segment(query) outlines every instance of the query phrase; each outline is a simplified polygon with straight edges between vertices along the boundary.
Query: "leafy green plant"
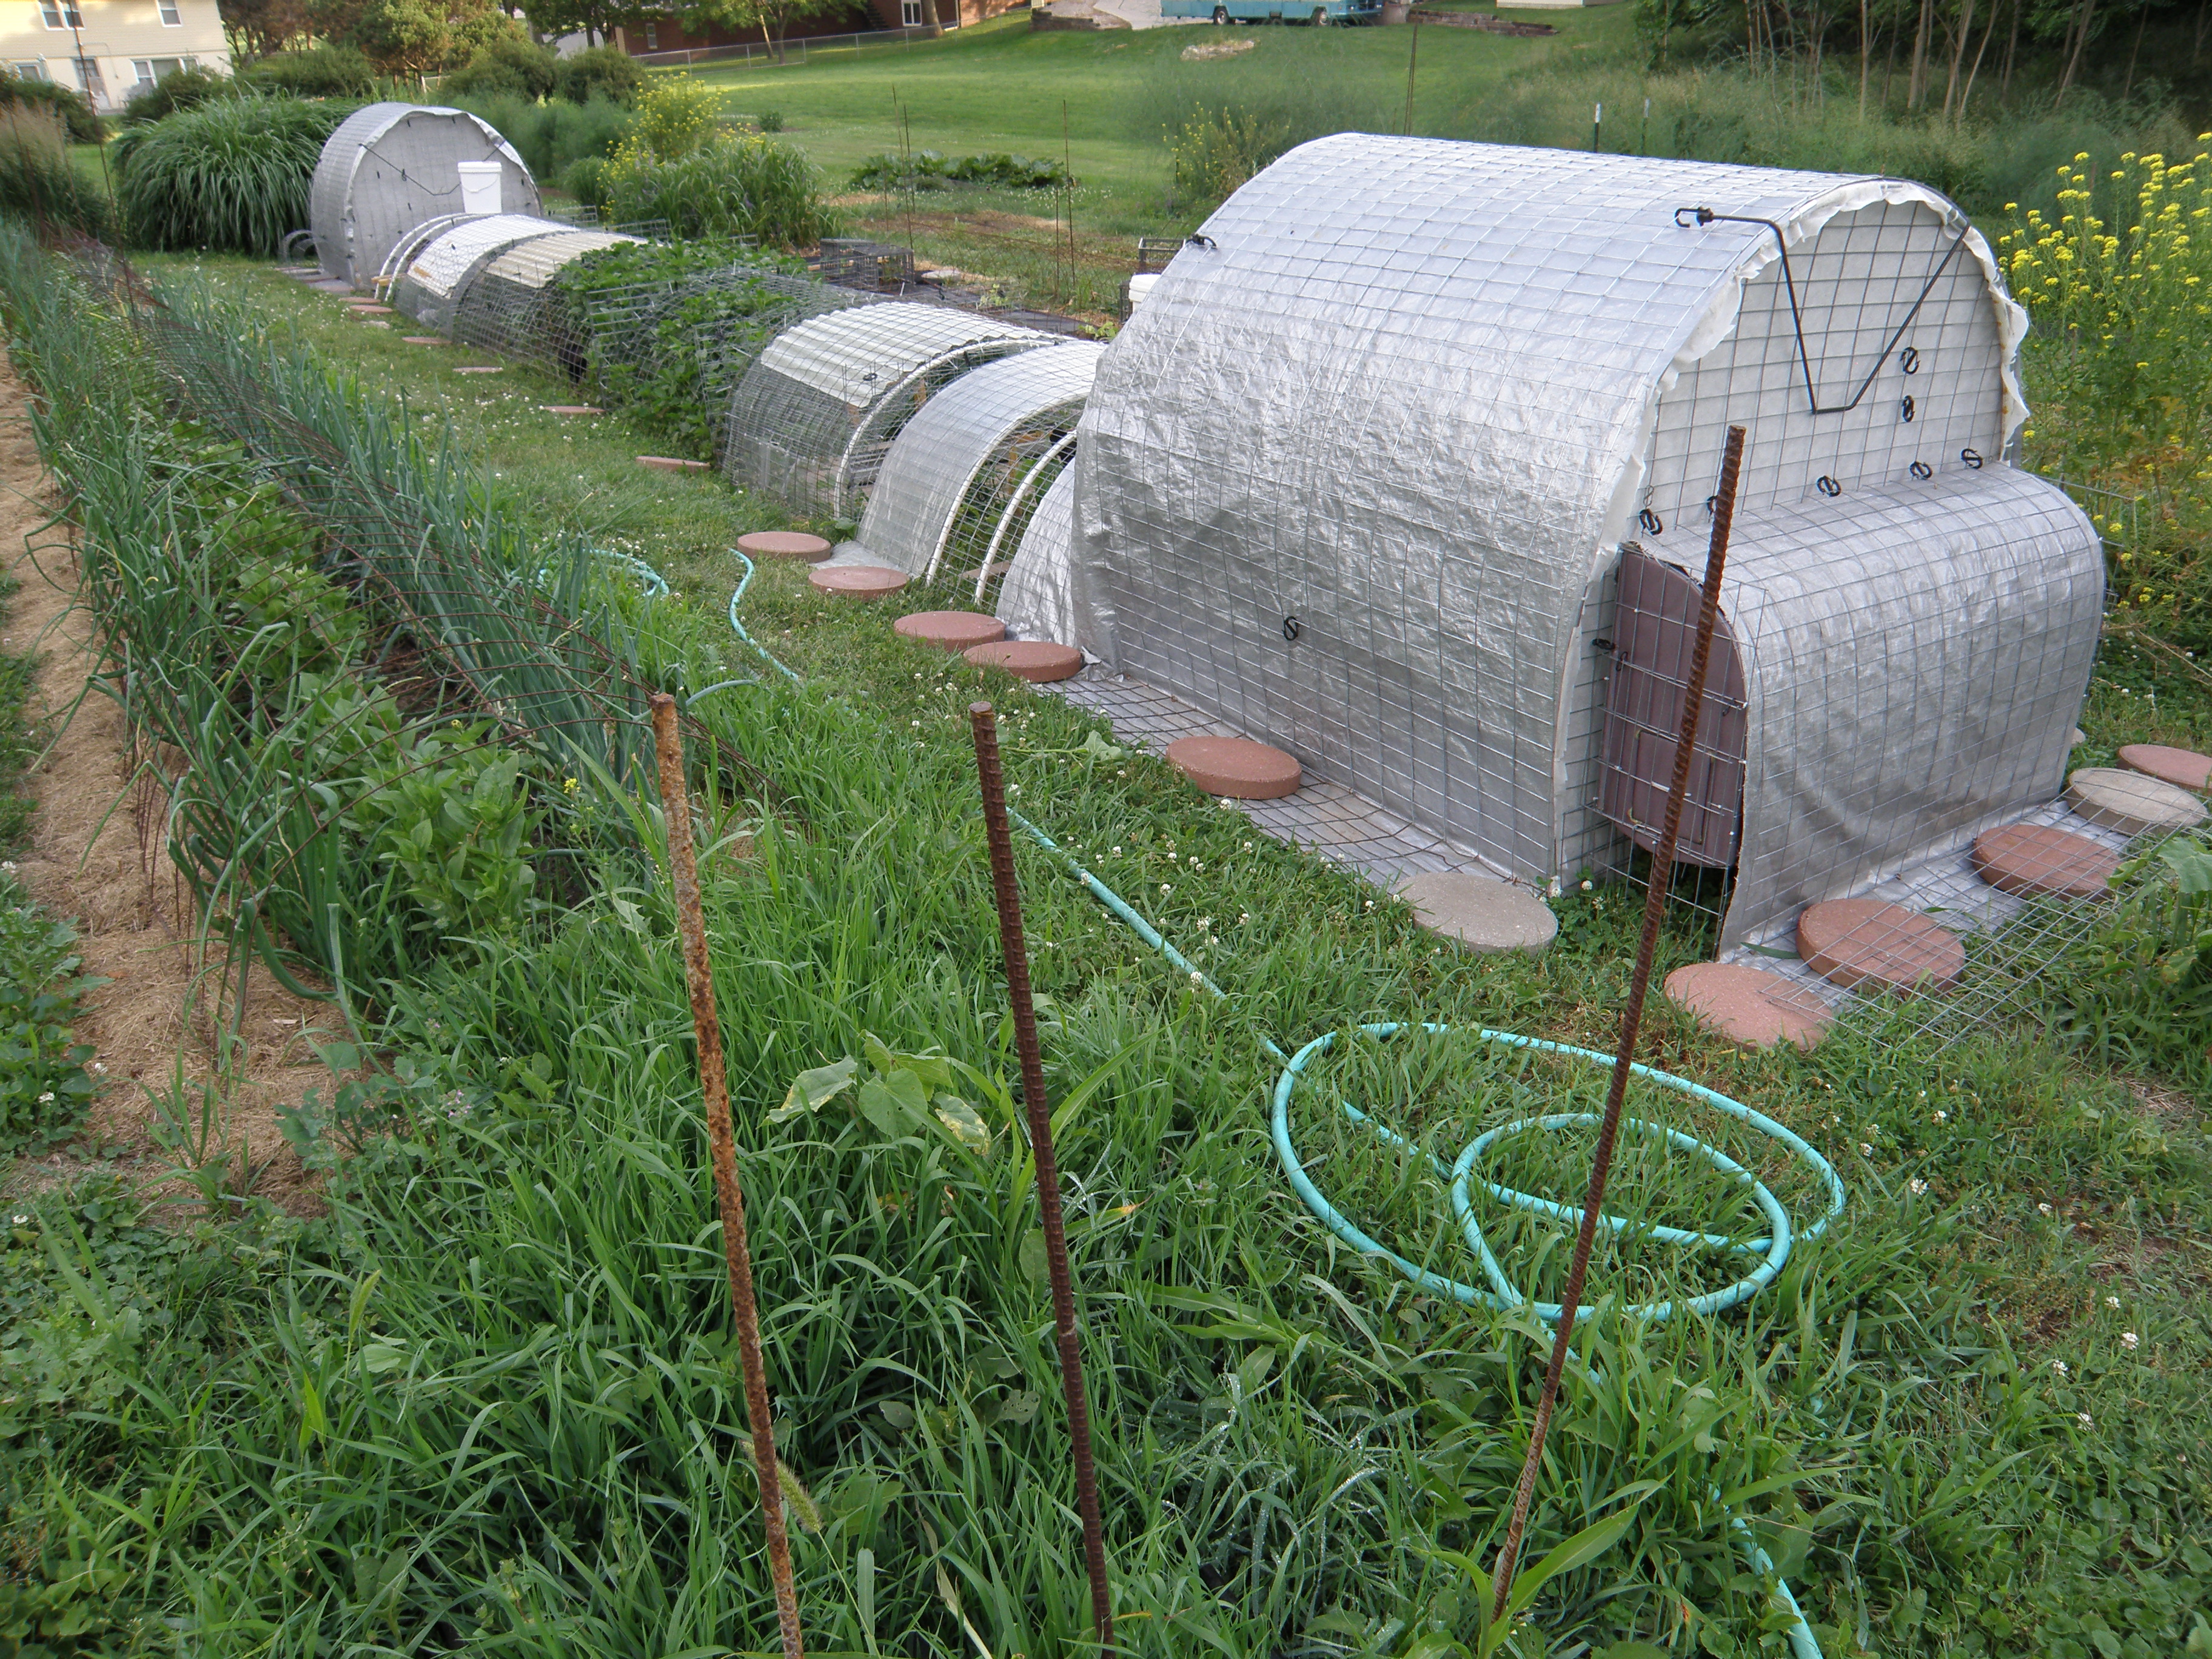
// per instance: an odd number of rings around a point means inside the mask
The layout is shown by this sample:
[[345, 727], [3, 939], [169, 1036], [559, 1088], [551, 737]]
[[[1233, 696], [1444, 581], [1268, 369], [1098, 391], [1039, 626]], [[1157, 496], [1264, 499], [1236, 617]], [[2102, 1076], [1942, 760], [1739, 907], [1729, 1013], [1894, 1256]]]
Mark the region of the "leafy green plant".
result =
[[549, 182], [559, 179], [582, 161], [604, 159], [615, 152], [630, 130], [632, 117], [619, 102], [604, 94], [577, 101], [538, 101], [516, 94], [491, 94], [469, 96], [453, 95], [452, 101], [484, 118], [510, 143], [537, 178]]
[[124, 134], [114, 144], [118, 205], [126, 234], [139, 246], [274, 253], [286, 234], [307, 223], [309, 185], [325, 141], [351, 110], [341, 104], [312, 102], [288, 96], [219, 99]]
[[659, 160], [641, 147], [627, 144], [607, 165], [599, 179], [605, 216], [618, 223], [665, 219], [679, 238], [750, 236], [777, 247], [801, 248], [836, 232], [837, 222], [824, 198], [819, 169], [799, 148], [756, 135], [707, 141], [673, 160]]
[[94, 1050], [76, 1042], [70, 1026], [84, 993], [106, 981], [82, 975], [75, 931], [67, 922], [45, 915], [24, 896], [10, 873], [0, 873], [0, 1148], [15, 1152], [61, 1138], [72, 1130], [98, 1087], [87, 1066]]
[[562, 78], [560, 62], [551, 50], [524, 37], [509, 35], [497, 38], [477, 49], [464, 66], [447, 76], [440, 90], [464, 96], [509, 95], [534, 102], [552, 94]]
[[442, 940], [515, 931], [538, 908], [531, 838], [538, 820], [531, 807], [523, 755], [490, 744], [488, 726], [456, 724], [387, 757], [368, 779], [369, 788], [351, 808], [349, 819], [378, 864], [389, 867], [428, 930]]
[[1072, 182], [1064, 163], [997, 152], [950, 160], [935, 151], [923, 149], [904, 157], [884, 152], [866, 159], [850, 177], [850, 187], [861, 190], [941, 189], [950, 181], [1015, 189], [1057, 188]]

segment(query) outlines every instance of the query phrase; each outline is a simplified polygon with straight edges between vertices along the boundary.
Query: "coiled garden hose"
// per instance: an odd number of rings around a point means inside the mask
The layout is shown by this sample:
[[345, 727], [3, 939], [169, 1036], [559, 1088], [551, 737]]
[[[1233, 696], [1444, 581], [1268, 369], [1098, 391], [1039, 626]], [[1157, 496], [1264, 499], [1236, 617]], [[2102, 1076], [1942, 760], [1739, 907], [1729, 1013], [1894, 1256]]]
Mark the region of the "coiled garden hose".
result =
[[[1516, 1133], [1587, 1126], [1599, 1121], [1592, 1113], [1570, 1113], [1522, 1119], [1479, 1135], [1449, 1166], [1343, 1100], [1340, 1109], [1389, 1146], [1422, 1152], [1438, 1176], [1449, 1182], [1454, 1210], [1490, 1287], [1462, 1284], [1412, 1262], [1371, 1237], [1334, 1206], [1306, 1173], [1291, 1134], [1290, 1102], [1308, 1064], [1333, 1048], [1337, 1034], [1329, 1031], [1290, 1055], [1263, 1033], [1257, 1039], [1267, 1054], [1282, 1065], [1273, 1095], [1270, 1134], [1279, 1164], [1301, 1201], [1332, 1233], [1364, 1255], [1380, 1257], [1425, 1291], [1464, 1304], [1507, 1310], [1528, 1307], [1549, 1323], [1561, 1315], [1558, 1304], [1534, 1302], [1510, 1283], [1483, 1235], [1472, 1196], [1475, 1165], [1488, 1149]], [[1773, 1283], [1798, 1238], [1819, 1238], [1845, 1206], [1845, 1190], [1835, 1169], [1821, 1154], [1786, 1127], [1705, 1085], [1636, 1062], [1633, 1073], [1701, 1102], [1770, 1136], [1812, 1168], [1827, 1191], [1827, 1210], [1801, 1234], [1794, 1231], [1783, 1205], [1765, 1184], [1719, 1149], [1659, 1124], [1631, 1118], [1626, 1124], [1679, 1150], [1695, 1153], [1740, 1183], [1770, 1224], [1766, 1237], [1747, 1240], [1651, 1224], [1638, 1231], [1663, 1243], [1720, 1250], [1756, 1259], [1753, 1269], [1726, 1287], [1684, 1300], [1680, 1310], [1713, 1315], [1745, 1302]], [[1227, 1002], [1227, 994], [1131, 905], [1026, 817], [1010, 811], [1011, 820], [1067, 869], [1108, 911], [1213, 1000]], [[1821, 1650], [1797, 1602], [1747, 1522], [1731, 1514], [1728, 1520], [1755, 1573], [1774, 1576], [1778, 1595], [1794, 1621], [1786, 1633], [1796, 1659], [1822, 1659]], [[1614, 1057], [1574, 1046], [1480, 1027], [1479, 1040], [1612, 1066]], [[1580, 1216], [1575, 1208], [1484, 1179], [1481, 1188], [1499, 1203], [1570, 1223]], [[755, 571], [750, 559], [735, 551], [744, 569], [728, 605], [729, 621], [738, 637], [795, 684], [801, 678], [751, 637], [738, 618], [738, 605]], [[1656, 1321], [1677, 1312], [1676, 1304], [1663, 1302], [1629, 1306], [1626, 1316]], [[1362, 1033], [1382, 1040], [1413, 1028], [1405, 1022], [1363, 1024]], [[1601, 1214], [1601, 1224], [1617, 1234], [1637, 1225], [1625, 1218]], [[1447, 1035], [1459, 1027], [1425, 1022], [1418, 1029], [1429, 1035]], [[708, 686], [690, 701], [734, 683]]]

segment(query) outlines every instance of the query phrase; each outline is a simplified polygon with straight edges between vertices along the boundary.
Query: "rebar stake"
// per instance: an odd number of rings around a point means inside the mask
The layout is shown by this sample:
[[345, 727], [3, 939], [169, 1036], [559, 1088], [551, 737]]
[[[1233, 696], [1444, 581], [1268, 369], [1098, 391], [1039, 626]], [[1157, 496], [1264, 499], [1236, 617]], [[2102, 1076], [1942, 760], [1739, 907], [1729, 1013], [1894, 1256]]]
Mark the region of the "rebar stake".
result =
[[651, 702], [659, 788], [665, 817], [670, 866], [695, 1029], [711, 1155], [737, 1329], [754, 1462], [758, 1481], [784, 1659], [803, 1659], [803, 1648], [762, 1351], [743, 1197], [735, 1169], [732, 1121], [710, 960], [707, 945], [677, 707], [672, 696], [655, 692]]
[[1030, 989], [1022, 915], [996, 732], [996, 713], [991, 702], [977, 702], [969, 708], [1010, 1000], [1021, 1072], [1024, 1105], [1030, 1129], [1066, 1408], [1095, 1628], [1103, 1653], [1114, 1652], [1113, 1626], [1091, 1435], [1050, 1122]]
[[1667, 898], [1702, 708], [1746, 434], [1744, 427], [1729, 428], [1718, 488], [1713, 501], [1713, 520], [1703, 592], [1671, 782], [1660, 836], [1650, 865], [1643, 929], [1622, 1019], [1608, 1094], [1592, 1160], [1583, 1210], [1528, 1450], [1521, 1472], [1507, 1534], [1496, 1562], [1492, 1625], [1504, 1618], [1535, 1484], [1585, 1282]]

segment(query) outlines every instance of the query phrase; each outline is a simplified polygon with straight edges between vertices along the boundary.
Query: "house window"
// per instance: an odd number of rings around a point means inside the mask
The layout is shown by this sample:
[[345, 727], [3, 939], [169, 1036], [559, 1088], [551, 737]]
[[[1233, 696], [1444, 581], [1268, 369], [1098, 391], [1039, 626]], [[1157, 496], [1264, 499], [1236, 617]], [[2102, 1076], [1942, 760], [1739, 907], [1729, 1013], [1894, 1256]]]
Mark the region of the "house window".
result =
[[174, 58], [132, 61], [136, 85], [150, 86], [166, 76], [177, 72], [185, 66], [184, 59]]
[[657, 23], [653, 21], [647, 21], [644, 25], [647, 48], [648, 52], [658, 51]]
[[911, 27], [923, 26], [925, 22], [923, 0], [902, 0], [902, 20], [904, 26]]
[[106, 107], [106, 93], [103, 76], [97, 61], [82, 57], [75, 60], [79, 88], [96, 109]]
[[167, 27], [179, 27], [182, 21], [178, 0], [157, 0], [161, 23]]
[[74, 0], [40, 0], [41, 17], [48, 29], [80, 28], [83, 26], [82, 14]]
[[48, 78], [43, 60], [15, 62], [9, 66], [20, 79], [25, 81], [43, 81]]

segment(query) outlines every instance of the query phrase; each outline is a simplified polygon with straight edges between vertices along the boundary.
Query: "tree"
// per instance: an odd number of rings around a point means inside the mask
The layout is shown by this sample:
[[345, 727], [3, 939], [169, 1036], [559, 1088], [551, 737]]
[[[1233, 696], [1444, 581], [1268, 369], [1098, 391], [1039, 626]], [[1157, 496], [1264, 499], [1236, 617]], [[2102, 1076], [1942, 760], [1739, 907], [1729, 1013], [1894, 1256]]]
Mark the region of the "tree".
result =
[[641, 14], [635, 0], [522, 0], [522, 9], [532, 30], [548, 40], [578, 32], [586, 34], [587, 46], [609, 42], [616, 27], [636, 20]]
[[779, 59], [783, 56], [783, 40], [791, 22], [846, 8], [850, 0], [686, 0], [678, 6], [678, 15], [686, 31], [699, 33], [716, 26], [738, 33], [757, 27]]
[[311, 38], [315, 27], [305, 0], [219, 0], [219, 15], [235, 62], [284, 51]]

